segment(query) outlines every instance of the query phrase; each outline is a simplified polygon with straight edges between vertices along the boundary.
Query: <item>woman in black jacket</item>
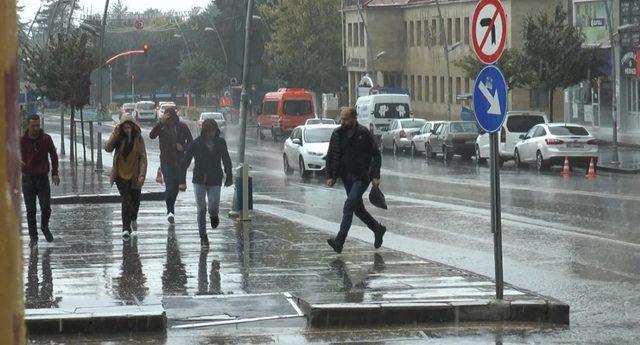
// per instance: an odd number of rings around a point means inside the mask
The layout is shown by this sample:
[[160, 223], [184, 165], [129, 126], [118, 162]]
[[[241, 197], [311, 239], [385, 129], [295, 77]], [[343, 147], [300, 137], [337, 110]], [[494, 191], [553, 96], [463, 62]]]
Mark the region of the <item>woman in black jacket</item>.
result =
[[[219, 128], [215, 120], [209, 119], [204, 121], [201, 135], [191, 143], [185, 155], [180, 172], [180, 183], [179, 189], [186, 192], [186, 172], [195, 157], [195, 165], [193, 173], [193, 183], [197, 206], [197, 217], [202, 247], [209, 245], [206, 229], [206, 214], [208, 208], [212, 228], [216, 228], [219, 224], [219, 216], [218, 216], [222, 181], [225, 176], [225, 187], [232, 186], [232, 172], [231, 161], [225, 139], [221, 137]], [[222, 168], [224, 164], [224, 173]]]

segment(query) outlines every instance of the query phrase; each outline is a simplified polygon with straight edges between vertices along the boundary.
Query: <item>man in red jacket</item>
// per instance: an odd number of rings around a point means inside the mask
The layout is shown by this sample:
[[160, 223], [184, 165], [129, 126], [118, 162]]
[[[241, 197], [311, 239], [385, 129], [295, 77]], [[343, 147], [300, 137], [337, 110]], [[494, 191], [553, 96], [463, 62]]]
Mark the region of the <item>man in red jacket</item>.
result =
[[49, 228], [49, 221], [51, 213], [50, 201], [51, 197], [50, 190], [50, 185], [48, 175], [50, 170], [49, 157], [51, 161], [51, 171], [53, 183], [57, 186], [60, 182], [58, 171], [58, 157], [56, 152], [56, 148], [50, 136], [41, 129], [40, 118], [38, 115], [31, 115], [28, 119], [28, 128], [21, 140], [22, 174], [22, 190], [27, 213], [28, 228], [32, 246], [37, 244], [38, 239], [36, 215], [36, 197], [40, 203], [41, 217], [41, 229], [47, 241], [51, 243], [54, 239]]

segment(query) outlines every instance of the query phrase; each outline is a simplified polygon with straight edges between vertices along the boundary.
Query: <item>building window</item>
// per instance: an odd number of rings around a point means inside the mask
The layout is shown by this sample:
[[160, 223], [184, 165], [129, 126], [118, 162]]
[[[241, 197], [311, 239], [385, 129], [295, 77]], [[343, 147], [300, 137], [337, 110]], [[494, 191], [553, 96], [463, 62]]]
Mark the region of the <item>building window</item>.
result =
[[461, 42], [461, 20], [460, 18], [456, 18], [455, 21], [455, 43]]
[[417, 38], [416, 36], [417, 41], [416, 45], [418, 46], [422, 46], [422, 35], [423, 37], [422, 30], [422, 21], [417, 21]]
[[445, 77], [440, 77], [440, 103], [445, 103]]
[[[458, 95], [462, 94], [462, 88], [461, 81], [461, 77], [456, 77], [456, 100]], [[458, 103], [460, 103], [459, 100]]]
[[359, 29], [359, 23], [354, 23], [353, 41], [355, 47], [359, 46], [359, 37], [358, 33]]
[[408, 77], [407, 75], [403, 75], [402, 86], [402, 88], [408, 88]]
[[365, 23], [360, 23], [360, 33], [359, 31], [360, 39], [360, 44], [361, 46], [365, 46]]
[[[453, 78], [451, 77], [448, 78], [447, 92], [446, 99], [447, 103], [453, 102], [455, 97], [454, 92]], [[454, 99], [449, 99], [449, 97], [451, 97]]]
[[437, 103], [438, 95], [437, 81], [437, 77], [433, 76], [432, 79], [432, 95], [431, 99], [433, 103]]
[[403, 38], [405, 46], [408, 46], [408, 22], [406, 21], [404, 21], [404, 34]]
[[469, 45], [470, 29], [470, 21], [469, 17], [465, 17], [464, 20], [464, 43], [465, 45]]
[[452, 29], [453, 24], [451, 23], [453, 23], [451, 18], [448, 18], [447, 21], [447, 41], [449, 45], [452, 45], [454, 43], [452, 42], [453, 36], [453, 27]]
[[415, 28], [414, 21], [410, 21], [409, 38], [409, 44], [410, 46], [414, 46], [415, 44]]
[[425, 102], [429, 102], [430, 98], [430, 80], [428, 76], [425, 76], [424, 79], [424, 94], [425, 92], [424, 100]]
[[469, 78], [465, 78], [465, 94], [469, 94], [470, 90], [470, 80]]
[[417, 79], [417, 100], [420, 102], [424, 101], [423, 100], [423, 78], [422, 76], [418, 76]]
[[439, 40], [438, 37], [437, 25], [437, 21], [436, 19], [432, 19], [431, 24], [431, 43], [434, 45], [436, 45]]
[[350, 23], [348, 25], [348, 35], [347, 39], [348, 41], [348, 46], [353, 46], [353, 25], [354, 24]]
[[414, 101], [416, 100], [416, 93], [415, 76], [411, 75], [410, 80], [411, 83], [410, 88], [411, 100]]
[[444, 42], [445, 34], [444, 21], [438, 21], [440, 22], [438, 32], [438, 41], [440, 45], [444, 45], [445, 41]]

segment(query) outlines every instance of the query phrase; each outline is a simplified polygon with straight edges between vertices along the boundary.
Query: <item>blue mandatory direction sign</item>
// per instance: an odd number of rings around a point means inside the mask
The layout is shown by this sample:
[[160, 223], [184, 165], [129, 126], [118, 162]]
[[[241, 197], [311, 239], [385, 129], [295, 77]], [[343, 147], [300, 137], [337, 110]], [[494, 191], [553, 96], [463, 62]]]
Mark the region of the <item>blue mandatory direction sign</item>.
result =
[[504, 122], [507, 108], [507, 87], [505, 79], [499, 68], [493, 65], [488, 65], [480, 71], [474, 83], [473, 98], [473, 108], [477, 123], [485, 131], [489, 133], [495, 133], [501, 128]]

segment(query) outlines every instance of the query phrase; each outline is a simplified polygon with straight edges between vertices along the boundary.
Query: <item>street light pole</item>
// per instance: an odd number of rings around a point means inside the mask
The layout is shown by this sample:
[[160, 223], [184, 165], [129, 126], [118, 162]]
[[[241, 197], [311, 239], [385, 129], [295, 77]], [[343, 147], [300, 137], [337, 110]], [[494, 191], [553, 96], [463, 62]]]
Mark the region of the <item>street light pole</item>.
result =
[[99, 81], [97, 89], [98, 89], [98, 115], [97, 144], [97, 148], [96, 171], [103, 171], [102, 146], [102, 128], [101, 130], [103, 112], [102, 97], [103, 75], [102, 71], [103, 67], [103, 61], [105, 34], [105, 30], [108, 11], [109, 5], [109, 0], [105, 0], [105, 5], [101, 25], [100, 41], [99, 54]]
[[248, 199], [249, 192], [248, 191], [249, 186], [248, 177], [248, 165], [245, 161], [247, 122], [248, 92], [247, 91], [249, 71], [250, 55], [250, 37], [252, 17], [253, 0], [247, 0], [247, 13], [245, 26], [244, 49], [243, 65], [240, 108], [240, 137], [238, 155], [238, 161], [241, 167], [242, 175], [242, 203], [241, 220], [244, 221], [249, 220], [248, 213], [249, 204]]
[[614, 33], [613, 22], [611, 15], [611, 9], [609, 8], [608, 1], [604, 1], [609, 29], [610, 40], [612, 61], [611, 66], [612, 64], [612, 112], [613, 156], [611, 164], [616, 165], [620, 164], [619, 158], [618, 141], [618, 105], [619, 83], [618, 76], [617, 59], [619, 47], [618, 48], [615, 39], [616, 33]]
[[441, 41], [443, 42], [443, 48], [445, 56], [447, 81], [446, 79], [445, 83], [447, 86], [447, 101], [447, 110], [448, 120], [452, 122], [452, 89], [450, 81], [451, 80], [450, 65], [450, 60], [449, 56], [450, 50], [449, 51], [448, 41], [444, 31], [444, 19], [442, 15], [439, 0], [436, 0], [436, 4], [438, 13], [440, 28], [439, 27]]

